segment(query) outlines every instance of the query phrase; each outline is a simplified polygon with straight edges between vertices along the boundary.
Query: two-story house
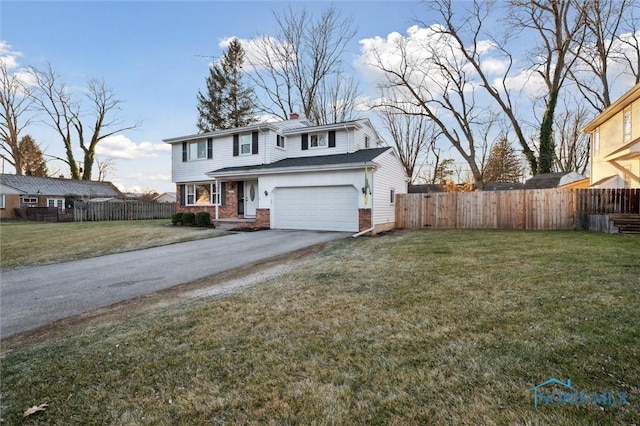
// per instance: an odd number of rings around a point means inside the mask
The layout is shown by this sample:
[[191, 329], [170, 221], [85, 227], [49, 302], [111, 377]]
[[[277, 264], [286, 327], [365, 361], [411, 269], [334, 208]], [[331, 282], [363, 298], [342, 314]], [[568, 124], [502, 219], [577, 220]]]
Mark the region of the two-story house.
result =
[[591, 163], [590, 186], [597, 188], [640, 188], [640, 84], [636, 84], [618, 100], [597, 116], [583, 128], [583, 133], [589, 133], [591, 137]]
[[209, 211], [215, 223], [240, 222], [252, 227], [264, 227], [280, 229], [326, 230], [356, 232], [371, 229], [375, 232], [392, 229], [395, 223], [395, 194], [407, 193], [407, 176], [393, 148], [382, 145], [381, 139], [369, 120], [365, 119], [312, 127], [307, 121], [293, 114], [290, 120], [278, 122], [253, 124], [245, 127], [171, 138], [163, 141], [172, 145], [172, 180], [176, 185], [178, 212]]

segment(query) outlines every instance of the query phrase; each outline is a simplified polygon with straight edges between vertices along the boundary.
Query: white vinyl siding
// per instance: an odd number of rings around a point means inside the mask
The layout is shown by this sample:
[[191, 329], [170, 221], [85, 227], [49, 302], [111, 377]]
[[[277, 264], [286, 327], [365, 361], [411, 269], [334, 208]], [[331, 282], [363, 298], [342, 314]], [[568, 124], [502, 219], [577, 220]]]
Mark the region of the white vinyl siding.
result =
[[372, 178], [373, 182], [372, 188], [373, 210], [372, 225], [381, 225], [395, 222], [395, 202], [391, 202], [391, 195], [403, 194], [407, 194], [407, 178], [399, 161], [392, 150], [388, 150], [374, 160], [377, 166]]

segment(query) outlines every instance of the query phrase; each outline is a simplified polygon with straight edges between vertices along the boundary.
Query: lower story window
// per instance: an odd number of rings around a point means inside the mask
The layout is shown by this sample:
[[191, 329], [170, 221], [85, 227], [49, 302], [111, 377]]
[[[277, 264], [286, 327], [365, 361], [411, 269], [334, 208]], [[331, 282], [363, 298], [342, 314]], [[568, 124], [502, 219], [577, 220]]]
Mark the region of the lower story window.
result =
[[200, 184], [189, 184], [185, 185], [186, 201], [185, 205], [213, 205], [217, 203], [216, 184], [214, 183], [202, 183]]
[[51, 198], [47, 199], [47, 206], [51, 208], [56, 208], [64, 210], [65, 208], [65, 200], [63, 199], [54, 198]]
[[5, 207], [5, 196], [4, 194], [0, 194], [0, 208], [4, 209]]

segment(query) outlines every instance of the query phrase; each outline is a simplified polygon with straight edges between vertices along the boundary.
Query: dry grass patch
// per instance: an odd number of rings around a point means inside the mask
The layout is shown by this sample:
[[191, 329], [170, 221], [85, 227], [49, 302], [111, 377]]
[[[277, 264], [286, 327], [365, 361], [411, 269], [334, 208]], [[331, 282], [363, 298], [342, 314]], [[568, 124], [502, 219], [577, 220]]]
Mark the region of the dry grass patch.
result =
[[[63, 424], [481, 424], [631, 424], [639, 418], [640, 342], [640, 239], [577, 232], [428, 231], [342, 241], [299, 268], [239, 294], [191, 302], [171, 311], [144, 316], [107, 330], [95, 330], [79, 336], [7, 355], [2, 363], [2, 415], [8, 423], [19, 422], [24, 409], [48, 401], [48, 411], [33, 416], [30, 423]], [[629, 404], [622, 406], [534, 406], [530, 388], [551, 377], [570, 378], [579, 391], [626, 391]]]
[[160, 220], [116, 221], [72, 223], [46, 223], [5, 221], [0, 223], [0, 236], [1, 246], [0, 269], [9, 269], [42, 265], [97, 256], [141, 249], [222, 235], [227, 233], [211, 228], [202, 228], [171, 226], [165, 226], [171, 222], [165, 219]]

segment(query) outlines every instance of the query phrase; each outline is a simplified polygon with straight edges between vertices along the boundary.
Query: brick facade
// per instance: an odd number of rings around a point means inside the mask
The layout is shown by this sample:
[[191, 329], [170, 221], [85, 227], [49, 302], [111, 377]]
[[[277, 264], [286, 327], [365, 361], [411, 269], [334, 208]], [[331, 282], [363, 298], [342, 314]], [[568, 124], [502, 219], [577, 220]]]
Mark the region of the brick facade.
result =
[[359, 222], [359, 231], [363, 231], [368, 229], [372, 227], [372, 214], [371, 216], [372, 209], [370, 208], [361, 208], [358, 210]]
[[258, 208], [256, 211], [256, 221], [254, 227], [259, 228], [270, 228], [270, 209]]
[[[218, 217], [222, 219], [227, 218], [242, 218], [238, 215], [237, 192], [238, 182], [226, 182], [225, 197], [226, 195], [225, 204], [218, 206]], [[185, 206], [182, 197], [184, 185], [176, 185], [176, 210], [181, 213], [188, 212], [195, 213], [204, 211], [210, 213], [213, 220], [215, 217], [216, 206]]]

